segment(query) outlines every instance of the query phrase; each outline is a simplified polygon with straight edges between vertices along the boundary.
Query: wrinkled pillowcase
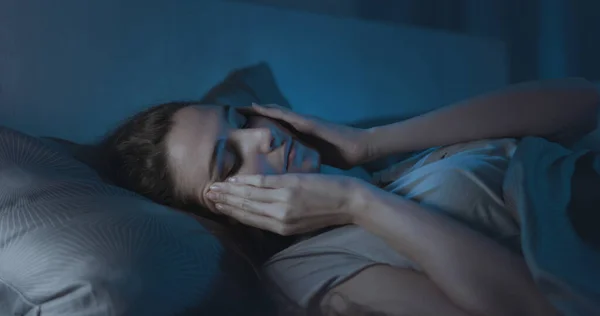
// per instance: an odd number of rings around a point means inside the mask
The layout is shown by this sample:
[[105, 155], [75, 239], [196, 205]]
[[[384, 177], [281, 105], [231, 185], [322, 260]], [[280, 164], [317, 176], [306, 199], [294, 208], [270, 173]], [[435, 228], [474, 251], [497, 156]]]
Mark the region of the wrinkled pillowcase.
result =
[[0, 315], [7, 315], [117, 315], [264, 315], [265, 311], [257, 311], [262, 301], [256, 287], [256, 276], [250, 266], [210, 231], [188, 216], [152, 202], [138, 195], [103, 182], [95, 172], [69, 155], [54, 148], [36, 138], [0, 126], [0, 298]]

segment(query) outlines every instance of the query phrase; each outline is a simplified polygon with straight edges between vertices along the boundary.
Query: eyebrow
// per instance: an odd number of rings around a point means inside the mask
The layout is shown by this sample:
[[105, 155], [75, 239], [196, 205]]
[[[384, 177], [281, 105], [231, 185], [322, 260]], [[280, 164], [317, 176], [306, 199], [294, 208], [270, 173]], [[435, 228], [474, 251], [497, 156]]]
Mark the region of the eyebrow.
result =
[[[209, 164], [209, 174], [211, 181], [215, 179], [219, 174], [215, 174], [216, 165], [219, 160], [219, 155], [222, 151], [223, 145], [226, 139], [220, 138], [215, 143]], [[228, 118], [230, 106], [226, 105], [220, 108], [220, 112], [221, 110], [220, 116], [226, 120], [224, 121], [228, 121]]]

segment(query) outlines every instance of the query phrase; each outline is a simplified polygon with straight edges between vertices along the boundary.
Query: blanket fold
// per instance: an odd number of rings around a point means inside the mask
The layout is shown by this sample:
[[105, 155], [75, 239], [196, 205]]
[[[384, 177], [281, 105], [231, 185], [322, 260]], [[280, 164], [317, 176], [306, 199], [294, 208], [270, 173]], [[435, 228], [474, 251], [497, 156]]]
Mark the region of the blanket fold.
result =
[[600, 155], [585, 150], [574, 151], [540, 138], [528, 137], [521, 141], [508, 168], [503, 187], [505, 201], [518, 215], [521, 226], [521, 238], [523, 253], [527, 264], [537, 285], [557, 310], [563, 315], [600, 315], [600, 255], [598, 237], [600, 229]]

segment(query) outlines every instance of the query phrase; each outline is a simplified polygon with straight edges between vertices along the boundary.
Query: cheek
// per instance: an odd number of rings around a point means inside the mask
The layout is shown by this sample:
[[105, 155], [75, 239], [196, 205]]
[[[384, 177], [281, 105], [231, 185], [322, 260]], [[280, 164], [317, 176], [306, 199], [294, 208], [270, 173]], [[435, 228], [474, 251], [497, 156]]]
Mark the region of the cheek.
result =
[[276, 174], [281, 173], [282, 166], [277, 166], [268, 160], [266, 156], [262, 155], [256, 157], [251, 161], [247, 159], [236, 174], [240, 175], [261, 174], [261, 175]]

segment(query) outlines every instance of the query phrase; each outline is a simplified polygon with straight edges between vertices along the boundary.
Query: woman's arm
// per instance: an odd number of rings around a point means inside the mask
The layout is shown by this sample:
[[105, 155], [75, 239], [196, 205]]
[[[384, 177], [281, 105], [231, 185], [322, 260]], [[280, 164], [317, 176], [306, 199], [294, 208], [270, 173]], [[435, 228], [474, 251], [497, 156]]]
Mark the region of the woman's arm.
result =
[[489, 138], [536, 136], [548, 137], [559, 132], [578, 131], [582, 135], [595, 128], [597, 107], [600, 99], [595, 86], [584, 79], [563, 79], [519, 84], [497, 92], [477, 97], [404, 121], [370, 129], [366, 138], [366, 145], [369, 159], [373, 160], [393, 154], [420, 150], [436, 146]]
[[247, 225], [285, 235], [299, 234], [337, 225], [356, 224], [385, 240], [393, 248], [410, 259], [423, 270], [424, 275], [444, 294], [437, 297], [447, 297], [453, 305], [470, 315], [511, 315], [548, 316], [556, 314], [536, 287], [522, 258], [512, 253], [486, 237], [449, 218], [431, 211], [420, 205], [351, 177], [317, 174], [289, 174], [281, 175], [240, 175], [223, 183], [215, 183], [207, 197], [213, 201], [220, 212]]
[[536, 287], [522, 258], [505, 249], [493, 241], [442, 215], [434, 213], [415, 203], [393, 194], [374, 188], [362, 191], [358, 207], [353, 207], [355, 223], [383, 239], [391, 246], [415, 262], [441, 291], [445, 293], [455, 305], [473, 315], [555, 315], [555, 312]]

